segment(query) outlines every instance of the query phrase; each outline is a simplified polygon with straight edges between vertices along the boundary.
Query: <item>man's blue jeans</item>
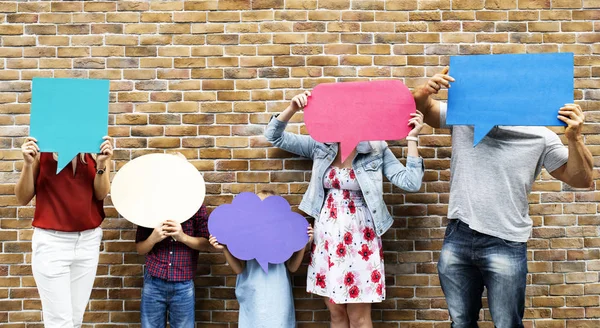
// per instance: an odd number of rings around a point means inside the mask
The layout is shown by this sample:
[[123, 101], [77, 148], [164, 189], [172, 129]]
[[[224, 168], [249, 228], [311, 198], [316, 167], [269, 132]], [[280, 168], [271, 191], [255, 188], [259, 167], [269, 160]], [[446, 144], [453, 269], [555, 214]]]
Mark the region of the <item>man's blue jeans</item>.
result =
[[524, 309], [527, 269], [527, 243], [509, 241], [474, 231], [466, 224], [458, 220], [451, 220], [446, 230], [444, 241], [438, 265], [438, 271], [441, 285], [447, 301], [453, 328], [476, 328], [480, 310], [482, 306], [482, 294], [485, 286], [492, 319], [496, 328], [522, 328]]
[[153, 277], [149, 274], [145, 272], [144, 277], [144, 284], [142, 292], [141, 309], [141, 318], [142, 328], [166, 328], [167, 310], [169, 314], [169, 323], [172, 328], [195, 328], [195, 290], [193, 280], [178, 282], [171, 282], [161, 279]]

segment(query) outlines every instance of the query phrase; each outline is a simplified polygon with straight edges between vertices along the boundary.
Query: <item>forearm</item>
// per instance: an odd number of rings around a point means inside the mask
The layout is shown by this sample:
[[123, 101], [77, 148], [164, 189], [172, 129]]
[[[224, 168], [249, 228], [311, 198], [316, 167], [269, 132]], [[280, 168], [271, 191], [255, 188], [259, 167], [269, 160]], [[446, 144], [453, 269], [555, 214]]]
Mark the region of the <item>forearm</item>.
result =
[[277, 116], [277, 119], [282, 122], [289, 122], [289, 121], [293, 116], [295, 113], [295, 112], [290, 105], [284, 111]]
[[203, 237], [193, 237], [186, 234], [184, 234], [181, 238], [176, 240], [193, 249], [201, 251], [208, 251], [211, 247], [210, 243], [209, 243], [208, 239], [207, 239]]
[[302, 263], [304, 256], [306, 247], [303, 247], [302, 249], [294, 253], [291, 257], [286, 263], [287, 269], [291, 272], [295, 272], [298, 270]]
[[243, 271], [246, 263], [236, 258], [231, 254], [227, 248], [225, 248], [223, 252], [225, 256], [227, 262], [231, 267], [235, 274], [241, 274]]
[[136, 248], [137, 252], [141, 255], [145, 255], [149, 253], [152, 249], [156, 243], [149, 237], [146, 240], [136, 243]]
[[427, 115], [432, 106], [433, 99], [431, 98], [429, 93], [428, 93], [426, 89], [427, 87], [426, 85], [424, 86], [419, 86], [415, 88], [412, 92], [413, 96], [414, 99], [416, 104], [417, 110], [421, 111], [424, 115]]
[[569, 177], [567, 183], [573, 187], [582, 188], [589, 188], [593, 183], [593, 158], [591, 153], [584, 144], [582, 135], [575, 140], [569, 140], [568, 149], [569, 155], [565, 170], [566, 176]]
[[23, 206], [28, 204], [31, 201], [35, 194], [35, 182], [33, 165], [24, 164], [20, 177], [15, 187], [15, 194], [19, 204]]
[[409, 139], [408, 144], [408, 148], [407, 155], [410, 156], [415, 157], [419, 157], [419, 155], [417, 143], [416, 141], [410, 141]]
[[[110, 165], [111, 164], [107, 163], [105, 168], [105, 172], [102, 174], [96, 174], [94, 181], [94, 193], [95, 197], [99, 200], [103, 200], [108, 194], [110, 190], [110, 180], [109, 175], [110, 169]], [[102, 166], [97, 168], [102, 169]]]

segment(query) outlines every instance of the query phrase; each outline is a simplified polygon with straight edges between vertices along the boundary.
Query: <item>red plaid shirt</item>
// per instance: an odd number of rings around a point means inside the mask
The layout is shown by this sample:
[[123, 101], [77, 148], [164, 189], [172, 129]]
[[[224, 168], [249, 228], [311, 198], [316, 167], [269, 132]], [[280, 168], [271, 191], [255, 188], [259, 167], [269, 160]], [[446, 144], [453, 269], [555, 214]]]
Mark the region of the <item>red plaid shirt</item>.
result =
[[[178, 241], [175, 241], [169, 237], [154, 245], [152, 249], [146, 256], [146, 270], [151, 276], [169, 281], [185, 281], [192, 280], [195, 276], [199, 252]], [[207, 222], [208, 218], [205, 206], [202, 206], [194, 216], [181, 224], [184, 233], [192, 237], [200, 237], [209, 238]], [[138, 226], [136, 236], [136, 243], [146, 240], [152, 233], [153, 229]]]

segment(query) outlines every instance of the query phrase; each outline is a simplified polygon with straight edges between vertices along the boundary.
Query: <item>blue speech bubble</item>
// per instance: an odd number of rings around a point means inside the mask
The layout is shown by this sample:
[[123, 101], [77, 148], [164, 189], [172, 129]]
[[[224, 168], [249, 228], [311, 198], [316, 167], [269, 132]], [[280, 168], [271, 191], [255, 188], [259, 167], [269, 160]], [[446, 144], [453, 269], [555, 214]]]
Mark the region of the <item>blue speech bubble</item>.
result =
[[572, 53], [551, 53], [549, 54], [522, 54], [455, 56], [450, 58], [450, 74], [455, 80], [448, 92], [448, 107], [446, 124], [451, 125], [474, 125], [474, 145], [478, 144], [495, 125], [516, 126], [562, 126], [567, 125], [558, 119], [558, 110], [566, 104], [573, 102], [574, 87], [573, 80], [574, 57]]
[[31, 136], [37, 139], [41, 152], [51, 152], [58, 153], [57, 174], [79, 153], [98, 153], [104, 137], [108, 134], [109, 80], [75, 79], [51, 78], [34, 78], [32, 82], [32, 91], [30, 129]]

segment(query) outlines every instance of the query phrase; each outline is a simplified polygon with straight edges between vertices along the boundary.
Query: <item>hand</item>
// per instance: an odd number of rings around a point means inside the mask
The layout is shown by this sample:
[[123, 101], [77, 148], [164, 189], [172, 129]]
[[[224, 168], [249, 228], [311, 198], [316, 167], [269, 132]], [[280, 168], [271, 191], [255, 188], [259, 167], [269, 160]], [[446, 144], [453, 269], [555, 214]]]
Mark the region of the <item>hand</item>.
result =
[[416, 113], [412, 113], [411, 115], [411, 119], [409, 120], [408, 125], [413, 127], [411, 131], [409, 132], [408, 136], [417, 137], [423, 127], [423, 114], [419, 111], [417, 109]]
[[314, 233], [312, 225], [309, 224], [307, 231], [307, 233], [309, 237], [309, 242], [308, 240], [307, 244], [312, 244], [312, 243], [314, 239]]
[[25, 165], [32, 165], [39, 152], [39, 148], [37, 144], [37, 140], [35, 138], [31, 137], [27, 137], [24, 142], [21, 148], [24, 161]]
[[566, 123], [567, 125], [565, 132], [565, 136], [570, 140], [576, 140], [581, 137], [582, 128], [585, 120], [585, 116], [580, 106], [576, 104], [565, 104], [565, 106], [560, 109], [558, 113], [558, 119]]
[[443, 85], [444, 86], [450, 89], [450, 82], [454, 82], [455, 79], [448, 75], [449, 67], [445, 67], [441, 72], [433, 76], [422, 88], [428, 96], [432, 94], [437, 94]]
[[97, 166], [100, 170], [106, 168], [106, 163], [112, 159], [113, 153], [113, 139], [108, 136], [102, 137], [105, 141], [101, 144], [100, 148], [100, 152], [96, 160]]
[[168, 237], [165, 230], [162, 228], [164, 227], [162, 223], [157, 227], [155, 228], [149, 238], [151, 238], [151, 241], [155, 244], [160, 242], [166, 238]]
[[307, 105], [308, 101], [308, 97], [312, 95], [310, 91], [304, 91], [306, 92], [297, 95], [293, 97], [290, 104], [290, 108], [295, 112], [299, 111], [299, 110], [304, 108]]
[[180, 223], [172, 220], [168, 220], [163, 223], [163, 228], [166, 233], [166, 235], [171, 237], [176, 241], [182, 241], [184, 237], [185, 233], [183, 231]]
[[210, 235], [209, 239], [209, 243], [217, 250], [221, 251], [225, 250], [225, 246], [218, 243], [217, 238], [211, 235]]

